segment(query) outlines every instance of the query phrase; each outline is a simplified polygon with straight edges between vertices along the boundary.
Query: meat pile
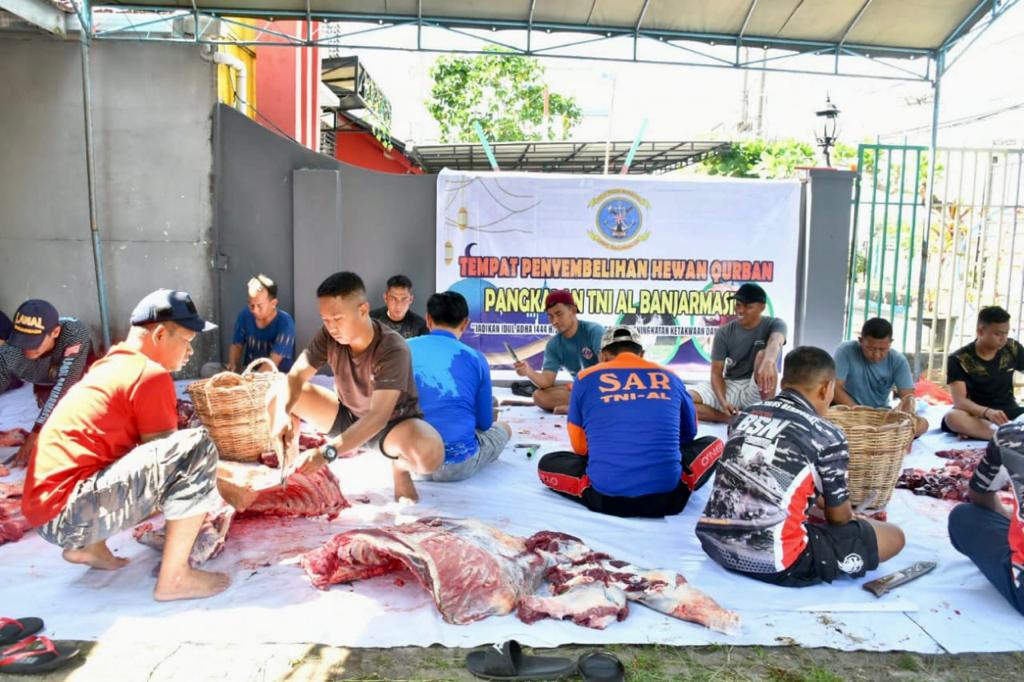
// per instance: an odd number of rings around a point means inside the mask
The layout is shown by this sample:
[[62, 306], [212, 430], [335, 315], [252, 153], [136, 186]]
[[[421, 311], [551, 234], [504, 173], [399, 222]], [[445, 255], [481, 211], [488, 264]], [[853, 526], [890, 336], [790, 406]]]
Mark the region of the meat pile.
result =
[[[444, 621], [460, 625], [515, 610], [519, 618], [528, 624], [547, 617], [572, 620], [576, 624], [600, 629], [628, 615], [628, 601], [634, 601], [665, 614], [724, 632], [734, 632], [740, 623], [737, 614], [724, 609], [675, 572], [644, 569], [590, 549], [577, 537], [545, 530], [527, 538], [509, 535], [475, 520], [429, 517], [406, 525], [354, 530], [337, 535], [322, 546], [299, 558], [313, 585], [324, 590], [331, 584], [345, 583], [408, 569], [430, 593]], [[551, 596], [535, 594], [546, 580]]]
[[178, 399], [176, 403], [177, 421], [178, 421], [177, 428], [181, 430], [194, 427], [200, 425], [199, 419], [195, 414], [195, 409], [193, 403], [189, 401]]
[[969, 483], [975, 469], [985, 453], [985, 448], [970, 448], [935, 452], [936, 456], [949, 460], [944, 466], [930, 469], [908, 468], [903, 470], [895, 487], [911, 490], [915, 494], [953, 501], [967, 501]]
[[19, 540], [32, 527], [22, 514], [21, 507], [21, 500], [23, 485], [19, 483], [0, 483], [0, 545]]
[[23, 445], [28, 436], [28, 431], [21, 428], [17, 428], [5, 431], [0, 431], [0, 447], [19, 447]]

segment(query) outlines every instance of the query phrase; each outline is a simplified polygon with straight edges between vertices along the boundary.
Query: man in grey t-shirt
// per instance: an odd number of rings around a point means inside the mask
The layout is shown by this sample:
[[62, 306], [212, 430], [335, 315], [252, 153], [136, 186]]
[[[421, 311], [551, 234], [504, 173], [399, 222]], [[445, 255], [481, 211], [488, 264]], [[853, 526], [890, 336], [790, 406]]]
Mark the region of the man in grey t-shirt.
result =
[[787, 326], [781, 319], [762, 316], [768, 299], [764, 289], [757, 284], [745, 283], [732, 296], [738, 318], [721, 327], [716, 333], [712, 344], [711, 380], [698, 385], [689, 391], [696, 405], [698, 418], [704, 421], [726, 423], [741, 409], [774, 396], [777, 388], [778, 376], [777, 362], [787, 334]]

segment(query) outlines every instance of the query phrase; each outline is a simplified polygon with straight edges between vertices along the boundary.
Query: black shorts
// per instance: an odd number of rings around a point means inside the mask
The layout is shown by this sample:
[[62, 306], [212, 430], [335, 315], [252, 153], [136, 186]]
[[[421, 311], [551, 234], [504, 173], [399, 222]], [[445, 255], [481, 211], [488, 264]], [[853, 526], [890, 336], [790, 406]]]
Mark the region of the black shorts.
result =
[[[384, 448], [384, 442], [392, 430], [399, 424], [407, 419], [422, 418], [421, 412], [391, 419], [380, 432], [364, 443], [363, 447], [375, 449], [388, 459], [397, 460], [397, 456], [389, 455]], [[346, 406], [339, 404], [338, 413], [327, 435], [330, 438], [336, 438], [353, 425], [358, 420]]]
[[592, 486], [586, 473], [588, 458], [571, 452], [555, 452], [544, 455], [538, 463], [538, 475], [544, 484], [564, 497], [582, 504], [592, 511], [622, 517], [640, 517], [655, 518], [679, 514], [684, 509], [692, 491], [702, 486], [714, 472], [723, 449], [722, 441], [713, 437], [702, 437], [681, 448], [681, 459], [683, 466], [683, 477], [675, 488], [667, 492], [628, 497], [607, 495], [599, 492]]
[[772, 574], [744, 573], [749, 576], [767, 583], [788, 587], [805, 587], [824, 582], [830, 583], [841, 573], [857, 579], [867, 571], [877, 568], [879, 559], [876, 534], [872, 526], [862, 519], [856, 519], [840, 526], [807, 524], [808, 545], [798, 559], [786, 570]]
[[[1017, 405], [1002, 407], [994, 407], [991, 409], [1001, 409], [1011, 421], [1015, 420], [1019, 416], [1024, 413], [1024, 407]], [[959, 434], [955, 431], [947, 426], [944, 415], [940, 427], [943, 432], [955, 435]]]

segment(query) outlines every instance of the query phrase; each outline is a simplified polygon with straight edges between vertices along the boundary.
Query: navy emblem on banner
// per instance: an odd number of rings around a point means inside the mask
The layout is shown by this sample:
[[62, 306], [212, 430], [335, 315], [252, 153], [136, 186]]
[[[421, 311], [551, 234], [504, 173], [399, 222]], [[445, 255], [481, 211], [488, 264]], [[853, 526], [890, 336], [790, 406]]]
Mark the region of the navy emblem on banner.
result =
[[589, 201], [588, 208], [597, 207], [595, 218], [595, 229], [588, 231], [588, 235], [595, 241], [609, 249], [618, 250], [628, 249], [646, 240], [650, 235], [650, 231], [644, 228], [644, 210], [650, 208], [650, 203], [638, 194], [628, 189], [611, 189]]

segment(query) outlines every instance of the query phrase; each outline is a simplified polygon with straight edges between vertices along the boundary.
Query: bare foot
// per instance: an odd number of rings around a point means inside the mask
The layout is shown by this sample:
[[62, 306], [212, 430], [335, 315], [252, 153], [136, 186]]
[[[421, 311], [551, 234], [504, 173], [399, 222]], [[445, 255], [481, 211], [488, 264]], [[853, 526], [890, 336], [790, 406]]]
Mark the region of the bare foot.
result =
[[403, 497], [408, 499], [413, 502], [419, 502], [419, 496], [411, 476], [409, 472], [397, 468], [393, 468], [394, 497], [397, 502]]
[[224, 591], [232, 583], [230, 578], [227, 574], [191, 569], [177, 575], [158, 578], [157, 584], [154, 592], [154, 599], [158, 601], [165, 601], [207, 598]]
[[121, 568], [129, 563], [129, 559], [117, 557], [111, 553], [104, 541], [79, 549], [64, 549], [62, 558], [71, 563], [82, 564], [94, 568], [104, 570], [115, 570]]

